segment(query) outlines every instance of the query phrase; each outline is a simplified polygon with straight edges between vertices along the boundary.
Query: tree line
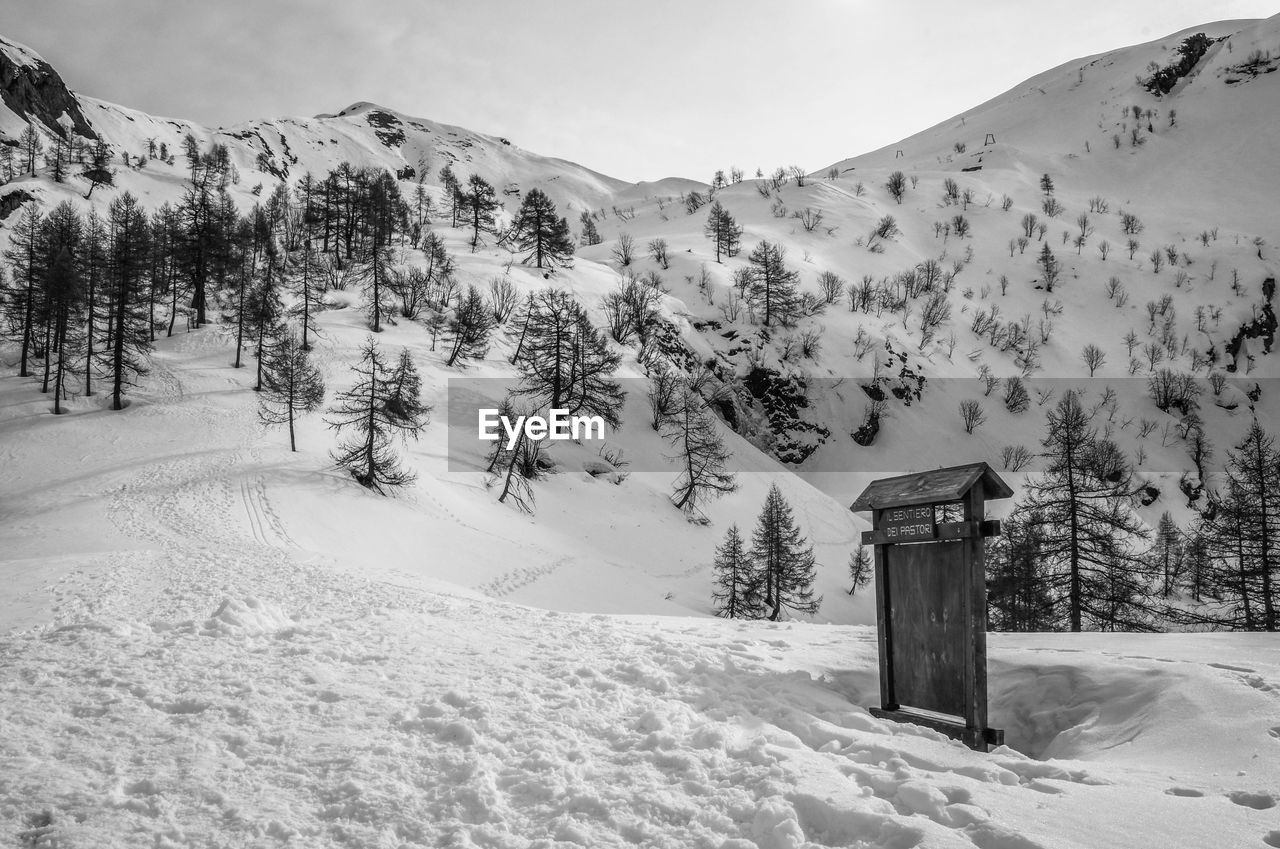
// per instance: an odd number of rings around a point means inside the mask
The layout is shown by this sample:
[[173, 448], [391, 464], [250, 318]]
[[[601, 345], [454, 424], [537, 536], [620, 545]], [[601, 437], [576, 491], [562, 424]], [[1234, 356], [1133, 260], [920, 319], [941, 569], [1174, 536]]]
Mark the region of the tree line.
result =
[[[1244, 438], [1228, 452], [1225, 488], [1210, 492], [1193, 526], [1183, 531], [1166, 511], [1152, 534], [1137, 517], [1135, 501], [1142, 493], [1127, 459], [1115, 443], [1101, 435], [1076, 392], [1067, 392], [1049, 414], [1043, 445], [1044, 471], [1029, 478], [1023, 495], [1003, 524], [1004, 534], [991, 542], [988, 553], [988, 602], [991, 627], [1001, 630], [1160, 630], [1168, 626], [1275, 631], [1280, 622], [1277, 616], [1278, 552], [1280, 548], [1280, 457], [1272, 437], [1255, 418]], [[1199, 449], [1201, 462], [1213, 451], [1202, 439]]]

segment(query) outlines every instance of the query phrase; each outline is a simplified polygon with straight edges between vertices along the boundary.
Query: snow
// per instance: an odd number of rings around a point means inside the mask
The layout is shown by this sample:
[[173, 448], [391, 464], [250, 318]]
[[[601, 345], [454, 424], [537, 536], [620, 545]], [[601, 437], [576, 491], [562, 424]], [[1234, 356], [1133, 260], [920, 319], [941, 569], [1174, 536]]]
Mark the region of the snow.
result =
[[[1059, 723], [1071, 759], [1036, 760], [1009, 748], [979, 756], [929, 730], [875, 720], [861, 706], [875, 698], [873, 633], [867, 628], [566, 614], [351, 580], [343, 593], [295, 622], [272, 611], [263, 626], [214, 628], [195, 620], [138, 622], [109, 617], [9, 637], [0, 648], [6, 714], [0, 751], [0, 817], [10, 833], [46, 813], [59, 845], [241, 845], [277, 841], [313, 846], [706, 846], [710, 847], [941, 846], [1256, 845], [1274, 823], [1278, 775], [1280, 660], [1274, 645], [1235, 635], [1171, 635], [1108, 657], [1096, 637], [1018, 635], [993, 639], [995, 720], [1021, 745], [1022, 723]], [[1250, 657], [1248, 672], [1205, 662], [1225, 649]], [[227, 599], [220, 611], [261, 609], [260, 602]], [[1043, 715], [1015, 716], [1033, 703]], [[1120, 700], [1122, 716], [1100, 706]]]
[[[978, 366], [1012, 375], [1018, 368], [968, 330], [973, 311], [999, 303], [1004, 317], [1041, 314], [1032, 256], [1007, 257], [1004, 244], [1024, 212], [1039, 211], [1038, 176], [1052, 172], [1070, 220], [1098, 193], [1113, 203], [1082, 257], [1051, 240], [1064, 265], [1063, 316], [1045, 349], [1043, 374], [1080, 382], [1079, 347], [1096, 341], [1108, 351], [1105, 380], [1124, 385], [1124, 332], [1144, 327], [1143, 301], [1171, 293], [1186, 334], [1197, 305], [1224, 308], [1200, 341], [1221, 345], [1250, 313], [1278, 242], [1274, 137], [1278, 74], [1227, 87], [1224, 68], [1279, 43], [1280, 18], [1194, 28], [1230, 36], [1169, 101], [1156, 101], [1132, 83], [1149, 61], [1166, 61], [1183, 34], [1068, 64], [896, 146], [841, 163], [842, 177], [783, 189], [785, 206], [822, 208], [835, 234], [805, 232], [744, 182], [717, 195], [745, 227], [744, 246], [782, 240], [807, 289], [821, 270], [885, 277], [943, 252], [947, 264], [975, 248], [952, 296], [957, 349], [919, 345], [918, 316], [851, 314], [845, 302], [803, 326], [822, 330], [823, 353], [794, 369], [814, 378], [813, 417], [832, 424], [833, 437], [795, 471], [727, 432], [741, 489], [707, 508], [708, 526], [691, 524], [670, 506], [669, 446], [642, 423], [644, 399], [631, 392], [626, 428], [610, 440], [633, 462], [627, 475], [605, 475], [593, 449], [557, 448], [562, 471], [537, 484], [533, 517], [496, 504], [474, 453], [450, 451], [449, 378], [511, 378], [509, 338], [464, 371], [446, 369], [421, 328], [403, 321], [378, 336], [384, 347], [413, 351], [436, 414], [424, 437], [404, 450], [419, 483], [393, 500], [367, 493], [331, 467], [322, 416], [300, 422], [298, 454], [256, 423], [250, 369], [234, 371], [230, 341], [213, 327], [163, 340], [127, 411], [108, 413], [100, 397], [71, 399], [68, 416], [48, 416], [49, 400], [4, 364], [0, 400], [0, 833], [27, 846], [642, 846], [768, 849], [829, 846], [914, 847], [1280, 846], [1280, 646], [1267, 634], [990, 635], [991, 724], [1005, 730], [1009, 747], [978, 755], [921, 727], [881, 722], [864, 709], [878, 703], [871, 588], [848, 596], [844, 564], [866, 523], [844, 508], [875, 474], [995, 457], [1005, 444], [1037, 444], [1044, 411], [1014, 416], [988, 398], [989, 424], [970, 436], [958, 431], [956, 403], [980, 395]], [[134, 157], [155, 137], [180, 159], [120, 170], [116, 181], [150, 208], [182, 195], [181, 138], [227, 143], [242, 177], [231, 193], [245, 209], [279, 182], [256, 166], [262, 152], [296, 177], [349, 161], [399, 169], [428, 161], [432, 193], [440, 166], [549, 191], [571, 222], [582, 208], [621, 208], [598, 225], [605, 240], [553, 278], [593, 309], [618, 280], [609, 252], [620, 232], [670, 242], [665, 311], [700, 358], [743, 344], [693, 325], [718, 318], [740, 256], [718, 266], [702, 230], [705, 214], [686, 215], [676, 195], [705, 185], [671, 178], [632, 186], [484, 135], [360, 102], [331, 117], [271, 119], [216, 130], [80, 97], [97, 131]], [[823, 609], [813, 622], [747, 623], [710, 619], [710, 553], [732, 521], [749, 529], [772, 482], [779, 482], [818, 554]], [[859, 326], [906, 353], [931, 379], [922, 403], [894, 408], [871, 454], [851, 443], [872, 365], [853, 352]], [[1150, 455], [1142, 473], [1166, 492], [1143, 516], [1188, 515], [1172, 481], [1190, 464], [1178, 439], [1141, 438], [1124, 420], [1161, 417], [1139, 389], [1125, 393], [1111, 430], [1125, 451]], [[351, 382], [348, 366], [366, 335], [357, 295], [331, 292], [316, 356], [331, 393]], [[507, 273], [522, 293], [547, 282], [493, 246], [470, 253], [460, 232], [439, 227], [469, 284]], [[1157, 130], [1140, 150], [1109, 148], [1122, 104], [1179, 108], [1178, 128]], [[974, 238], [941, 245], [931, 225], [960, 211], [938, 203], [945, 176], [998, 203], [970, 207]], [[1170, 242], [1195, 256], [1185, 288], [1143, 266], [1145, 252]], [[1222, 448], [1240, 435], [1248, 414], [1203, 404], [1202, 414]], [[1115, 211], [1123, 205], [1147, 222], [1141, 254], [1125, 261]], [[884, 214], [896, 215], [904, 233], [878, 255], [854, 244]], [[46, 204], [87, 203], [79, 176], [62, 186], [20, 178]], [[897, 167], [920, 179], [899, 207], [880, 188]], [[405, 143], [387, 146], [367, 121], [373, 111], [400, 121]], [[1098, 292], [1113, 273], [1132, 294], [1127, 308], [1113, 307]], [[1280, 403], [1268, 387], [1256, 413], [1274, 422]], [[1259, 356], [1247, 381], [1274, 376], [1273, 358]], [[705, 267], [712, 278], [710, 304], [691, 281]], [[1240, 268], [1247, 296], [1229, 292], [1229, 268]], [[1117, 249], [1104, 263], [1092, 246], [1105, 236]], [[642, 374], [628, 349], [622, 375]], [[771, 342], [763, 361], [784, 369]], [[1220, 226], [1209, 246], [1195, 234]], [[988, 130], [999, 145], [979, 151]]]

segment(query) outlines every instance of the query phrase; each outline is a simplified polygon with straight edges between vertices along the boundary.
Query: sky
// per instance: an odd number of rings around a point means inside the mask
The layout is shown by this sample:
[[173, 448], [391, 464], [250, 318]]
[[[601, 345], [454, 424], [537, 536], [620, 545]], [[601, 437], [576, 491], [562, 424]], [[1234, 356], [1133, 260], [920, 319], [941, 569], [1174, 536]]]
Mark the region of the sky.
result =
[[770, 0], [370, 0], [341, 3], [274, 0], [6, 0], [0, 6], [0, 34], [30, 46], [56, 67], [72, 90], [148, 112], [225, 127], [245, 120], [336, 112], [356, 101], [369, 101], [412, 115], [508, 138], [527, 150], [576, 162], [628, 182], [678, 176], [708, 181], [715, 170], [736, 165], [749, 173], [797, 164], [811, 171], [891, 143], [958, 114], [1057, 64], [1219, 20], [1268, 17], [1280, 11], [1280, 1], [1086, 0], [1064, 3], [993, 0], [974, 4], [934, 0]]

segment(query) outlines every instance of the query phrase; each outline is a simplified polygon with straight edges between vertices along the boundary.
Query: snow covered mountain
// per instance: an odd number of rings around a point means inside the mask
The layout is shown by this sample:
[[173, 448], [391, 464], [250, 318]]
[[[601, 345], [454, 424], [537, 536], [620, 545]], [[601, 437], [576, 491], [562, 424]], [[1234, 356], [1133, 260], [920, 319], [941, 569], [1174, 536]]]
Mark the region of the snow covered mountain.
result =
[[[95, 191], [75, 172], [63, 184], [17, 169], [0, 189], [0, 248], [25, 204], [101, 209], [126, 190], [151, 210], [184, 194], [183, 139], [226, 146], [239, 178], [228, 190], [243, 212], [284, 184], [349, 163], [393, 171], [408, 196], [419, 179], [438, 201], [440, 168], [483, 176], [499, 190], [505, 222], [531, 188], [543, 189], [574, 228], [587, 211], [602, 236], [549, 281], [575, 293], [602, 325], [601, 299], [616, 288], [623, 237], [637, 246], [630, 271], [661, 275], [672, 349], [706, 365], [729, 399], [718, 406], [740, 489], [706, 507], [708, 525], [691, 523], [671, 505], [671, 446], [647, 425], [646, 373], [635, 344], [618, 346], [628, 390], [623, 427], [608, 440], [630, 463], [605, 476], [592, 446], [556, 447], [557, 472], [538, 482], [532, 516], [496, 503], [466, 429], [447, 415], [452, 391], [512, 377], [517, 336], [508, 330], [468, 369], [447, 367], [427, 327], [405, 319], [378, 334], [381, 345], [414, 353], [434, 420], [404, 456], [419, 482], [391, 500], [371, 494], [331, 467], [332, 436], [318, 414], [300, 422], [298, 454], [258, 423], [251, 369], [232, 370], [234, 337], [215, 325], [161, 339], [128, 410], [108, 412], [99, 396], [71, 398], [69, 415], [54, 417], [38, 385], [14, 375], [12, 348], [0, 345], [0, 742], [0, 831], [21, 845], [662, 846], [777, 849], [819, 846], [1278, 846], [1280, 656], [1268, 635], [992, 635], [991, 713], [1014, 747], [980, 757], [928, 730], [877, 721], [862, 709], [876, 698], [871, 587], [849, 596], [846, 560], [867, 524], [845, 507], [872, 477], [974, 460], [1000, 465], [1005, 448], [1037, 449], [1054, 396], [1078, 386], [1093, 403], [1118, 390], [1104, 424], [1153, 494], [1142, 518], [1194, 515], [1178, 479], [1195, 473], [1177, 417], [1158, 411], [1147, 396], [1148, 343], [1166, 365], [1200, 376], [1233, 365], [1221, 394], [1201, 405], [1205, 429], [1222, 449], [1239, 440], [1252, 410], [1265, 423], [1280, 415], [1264, 333], [1242, 334], [1264, 316], [1279, 247], [1280, 16], [1208, 25], [1063, 65], [911, 138], [803, 176], [751, 177], [713, 191], [743, 229], [741, 254], [720, 261], [704, 233], [711, 183], [669, 178], [634, 185], [490, 137], [363, 102], [328, 115], [208, 128], [72, 94], [34, 50], [0, 39], [0, 143], [13, 152], [30, 121], [48, 141], [61, 125], [111, 146], [117, 185]], [[772, 482], [781, 485], [817, 555], [823, 605], [811, 624], [712, 621], [710, 555], [731, 522], [749, 531]], [[763, 328], [740, 299], [733, 277], [759, 242], [777, 243], [817, 304], [791, 326]], [[331, 392], [346, 388], [368, 326], [357, 294], [328, 292], [315, 356]], [[524, 295], [549, 280], [501, 245], [471, 250], [466, 233], [435, 219], [465, 285], [505, 277]], [[862, 304], [846, 285], [891, 291], [924, 273], [946, 276], [944, 320], [929, 327], [920, 302]], [[1179, 60], [1178, 46], [1199, 31], [1214, 39], [1186, 76], [1158, 97], [1137, 80]], [[1027, 374], [1029, 409], [1010, 411], [992, 378]], [[869, 446], [855, 441], [877, 385], [885, 396], [882, 426]], [[1051, 293], [1036, 257], [1047, 243], [1061, 266]], [[967, 433], [956, 408], [976, 400], [987, 419]], [[1092, 379], [1080, 353], [1091, 343], [1105, 356]], [[822, 271], [847, 284], [825, 304]], [[885, 188], [896, 170], [906, 181], [900, 203]], [[652, 240], [667, 242], [665, 263], [647, 253]], [[1221, 484], [1221, 451], [1204, 483]], [[888, 215], [899, 232], [870, 238]]]

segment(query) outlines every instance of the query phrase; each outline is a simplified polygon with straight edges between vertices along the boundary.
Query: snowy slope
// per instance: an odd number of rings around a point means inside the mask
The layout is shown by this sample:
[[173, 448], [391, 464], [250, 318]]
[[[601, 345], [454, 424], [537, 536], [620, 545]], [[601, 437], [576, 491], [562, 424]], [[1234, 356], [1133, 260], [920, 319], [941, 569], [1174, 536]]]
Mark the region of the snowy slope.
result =
[[729, 849], [813, 849], [824, 846], [1020, 849], [1116, 846], [1276, 846], [1280, 838], [1274, 807], [1280, 797], [1280, 654], [1264, 635], [1173, 635], [1117, 641], [1095, 635], [1012, 635], [993, 639], [993, 721], [1034, 758], [1007, 747], [981, 756], [926, 729], [876, 721], [861, 706], [875, 701], [874, 634], [870, 629], [564, 614], [371, 583], [303, 568], [288, 606], [233, 595], [193, 619], [149, 616], [125, 599], [57, 629], [14, 635], [0, 643], [0, 691], [6, 706], [0, 739], [0, 829], [23, 845], [117, 847], [226, 845], [571, 847], [657, 846]]

